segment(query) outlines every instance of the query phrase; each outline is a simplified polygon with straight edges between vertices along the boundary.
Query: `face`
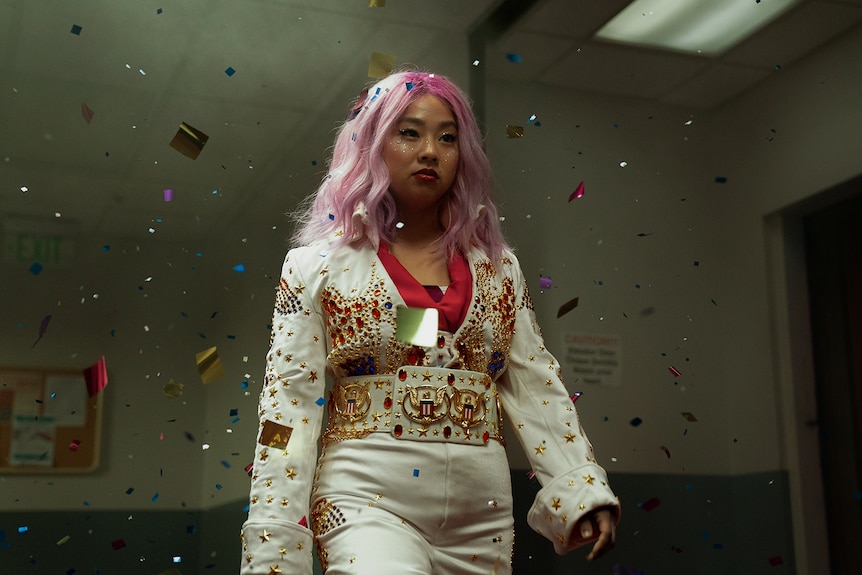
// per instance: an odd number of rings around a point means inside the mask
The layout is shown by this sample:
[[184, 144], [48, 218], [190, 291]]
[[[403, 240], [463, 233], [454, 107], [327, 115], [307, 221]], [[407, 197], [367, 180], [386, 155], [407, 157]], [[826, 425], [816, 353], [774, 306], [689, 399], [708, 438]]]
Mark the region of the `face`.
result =
[[401, 215], [436, 215], [436, 209], [444, 195], [448, 192], [456, 176], [459, 159], [458, 131], [454, 116], [446, 103], [436, 96], [425, 94], [408, 106], [393, 127], [383, 151], [383, 158], [390, 175], [390, 191]]

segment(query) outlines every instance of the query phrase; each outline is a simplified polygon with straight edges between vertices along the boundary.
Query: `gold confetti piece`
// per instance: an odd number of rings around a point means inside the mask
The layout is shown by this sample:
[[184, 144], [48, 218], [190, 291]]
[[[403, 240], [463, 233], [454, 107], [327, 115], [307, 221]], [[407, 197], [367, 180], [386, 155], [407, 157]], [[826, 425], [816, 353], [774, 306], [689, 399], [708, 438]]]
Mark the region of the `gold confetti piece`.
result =
[[521, 126], [507, 125], [506, 130], [507, 138], [511, 139], [515, 139], [524, 137], [524, 128]]
[[397, 311], [395, 338], [400, 341], [424, 347], [430, 347], [435, 345], [438, 331], [438, 310], [434, 308], [411, 308], [404, 306], [398, 306]]
[[578, 306], [579, 301], [579, 297], [575, 297], [562, 305], [558, 310], [557, 318], [561, 317], [572, 310]]
[[687, 420], [691, 422], [697, 422], [698, 420], [694, 414], [690, 412], [681, 412], [682, 416]]
[[196, 354], [196, 362], [203, 383], [208, 384], [224, 375], [224, 370], [217, 353], [217, 348], [215, 346]]
[[260, 437], [258, 442], [262, 445], [281, 449], [285, 449], [292, 434], [293, 428], [282, 425], [269, 420], [266, 420], [261, 431]]
[[386, 0], [369, 0], [368, 8], [385, 7], [386, 5]]
[[395, 64], [395, 56], [393, 55], [372, 51], [368, 69], [368, 76], [374, 78], [384, 78], [390, 75]]
[[69, 541], [71, 536], [67, 535], [65, 536], [56, 542], [57, 546], [62, 545]]
[[178, 129], [177, 132], [171, 141], [169, 145], [184, 155], [193, 159], [197, 158], [208, 140], [209, 136], [189, 125], [183, 122]]
[[184, 386], [183, 384], [172, 379], [164, 386], [164, 392], [166, 396], [173, 399], [178, 397], [182, 395]]

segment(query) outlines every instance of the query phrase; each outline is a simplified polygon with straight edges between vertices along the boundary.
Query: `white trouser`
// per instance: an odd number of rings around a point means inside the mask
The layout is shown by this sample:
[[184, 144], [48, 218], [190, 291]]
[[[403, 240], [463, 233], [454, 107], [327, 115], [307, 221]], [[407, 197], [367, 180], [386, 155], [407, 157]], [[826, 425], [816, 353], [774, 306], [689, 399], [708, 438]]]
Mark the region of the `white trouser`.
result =
[[513, 528], [511, 483], [505, 448], [494, 439], [485, 445], [468, 445], [439, 442], [418, 442], [378, 432], [364, 438], [328, 443], [321, 454], [312, 506], [312, 522], [321, 562], [327, 575], [510, 575], [514, 533]]

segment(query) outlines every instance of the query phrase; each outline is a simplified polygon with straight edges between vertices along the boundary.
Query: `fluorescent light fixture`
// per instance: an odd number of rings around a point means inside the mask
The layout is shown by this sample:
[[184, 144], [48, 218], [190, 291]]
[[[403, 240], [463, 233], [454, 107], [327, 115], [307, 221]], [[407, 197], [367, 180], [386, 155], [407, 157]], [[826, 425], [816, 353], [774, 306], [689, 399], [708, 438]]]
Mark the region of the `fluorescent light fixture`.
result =
[[721, 54], [785, 12], [802, 0], [634, 0], [596, 33], [596, 37], [618, 42], [707, 55]]

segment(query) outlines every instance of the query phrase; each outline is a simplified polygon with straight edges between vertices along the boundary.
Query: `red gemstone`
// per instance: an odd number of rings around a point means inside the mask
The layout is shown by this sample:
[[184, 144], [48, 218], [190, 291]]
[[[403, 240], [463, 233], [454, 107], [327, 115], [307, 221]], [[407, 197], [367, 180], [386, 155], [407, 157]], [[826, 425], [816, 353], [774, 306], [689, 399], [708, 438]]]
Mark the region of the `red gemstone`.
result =
[[398, 375], [398, 379], [403, 382], [404, 381], [407, 379], [407, 372], [404, 370], [399, 370]]
[[450, 385], [454, 385], [455, 381], [455, 377], [453, 373], [450, 372], [447, 377], [448, 384]]
[[372, 315], [375, 319], [379, 319], [381, 314], [380, 313], [379, 309], [375, 308], [372, 311]]
[[411, 365], [417, 365], [417, 356], [414, 350], [412, 352], [408, 354], [408, 363]]
[[392, 398], [387, 396], [384, 400], [384, 408], [388, 410], [389, 409], [391, 409], [392, 405]]
[[445, 428], [444, 426], [443, 434], [446, 439], [450, 438], [452, 433], [451, 427], [450, 426], [446, 426]]
[[445, 345], [445, 339], [443, 336], [439, 336], [437, 342], [437, 347], [439, 348], [443, 348]]
[[394, 429], [394, 434], [397, 438], [401, 436], [403, 432], [403, 428], [401, 424], [397, 424]]
[[483, 435], [483, 442], [487, 443], [489, 441], [490, 435], [488, 431], [485, 431]]

